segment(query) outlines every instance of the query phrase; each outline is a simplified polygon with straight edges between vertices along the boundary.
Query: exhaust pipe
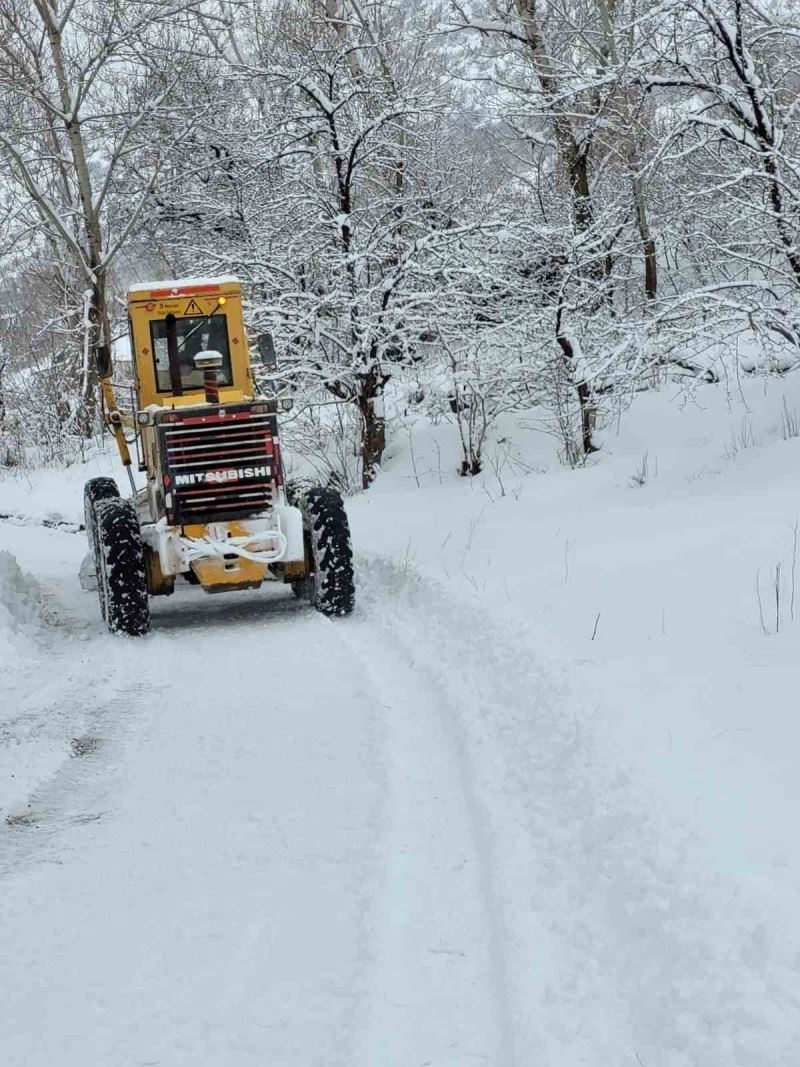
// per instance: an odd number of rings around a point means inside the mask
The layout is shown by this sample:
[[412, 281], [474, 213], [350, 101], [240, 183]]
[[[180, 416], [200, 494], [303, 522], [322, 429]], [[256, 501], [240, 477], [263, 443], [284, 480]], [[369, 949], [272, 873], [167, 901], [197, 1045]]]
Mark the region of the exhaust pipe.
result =
[[223, 357], [221, 353], [215, 350], [205, 350], [195, 354], [194, 361], [196, 368], [204, 371], [204, 383], [205, 399], [208, 404], [219, 405], [220, 401], [219, 384], [219, 371], [223, 363]]

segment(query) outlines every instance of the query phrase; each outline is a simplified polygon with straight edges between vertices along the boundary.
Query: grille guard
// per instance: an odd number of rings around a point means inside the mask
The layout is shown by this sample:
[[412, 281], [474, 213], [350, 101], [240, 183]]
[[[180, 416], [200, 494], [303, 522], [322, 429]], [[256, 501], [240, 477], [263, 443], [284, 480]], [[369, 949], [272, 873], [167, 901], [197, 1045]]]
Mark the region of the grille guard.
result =
[[284, 484], [275, 415], [259, 402], [161, 411], [156, 417], [164, 501], [167, 520], [172, 526], [232, 519], [262, 513], [273, 503], [274, 489]]

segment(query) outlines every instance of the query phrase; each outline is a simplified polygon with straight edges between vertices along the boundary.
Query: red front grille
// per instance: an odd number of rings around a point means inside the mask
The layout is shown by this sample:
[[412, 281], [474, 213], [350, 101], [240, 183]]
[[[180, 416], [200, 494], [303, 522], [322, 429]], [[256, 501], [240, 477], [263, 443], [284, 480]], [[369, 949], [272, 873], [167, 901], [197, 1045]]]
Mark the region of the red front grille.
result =
[[241, 407], [226, 407], [205, 415], [172, 413], [159, 420], [160, 441], [164, 470], [163, 480], [168, 523], [174, 525], [245, 517], [267, 509], [271, 504], [274, 485], [281, 481], [279, 451], [275, 438], [275, 416]]

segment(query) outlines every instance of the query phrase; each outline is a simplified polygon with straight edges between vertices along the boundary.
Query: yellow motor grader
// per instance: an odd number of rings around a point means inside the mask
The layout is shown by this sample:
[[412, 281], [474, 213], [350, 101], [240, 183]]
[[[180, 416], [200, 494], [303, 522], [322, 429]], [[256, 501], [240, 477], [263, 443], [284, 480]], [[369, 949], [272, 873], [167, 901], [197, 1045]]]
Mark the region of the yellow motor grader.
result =
[[[256, 588], [267, 580], [289, 583], [297, 596], [306, 596], [324, 615], [347, 615], [354, 607], [353, 563], [348, 522], [340, 495], [330, 488], [313, 488], [288, 501], [277, 429], [277, 398], [258, 395], [243, 318], [241, 284], [233, 277], [143, 283], [130, 289], [128, 303], [134, 375], [132, 414], [120, 411], [113, 385], [110, 352], [100, 348], [97, 359], [106, 416], [133, 486], [133, 497], [123, 500], [113, 478], [93, 478], [84, 487], [85, 522], [102, 615], [110, 631], [136, 635], [146, 634], [150, 625], [149, 596], [171, 595], [179, 575], [209, 592]], [[140, 471], [146, 474], [146, 487], [136, 490], [129, 445], [135, 442]], [[270, 335], [263, 335], [257, 348], [261, 359], [274, 367], [274, 351]]]

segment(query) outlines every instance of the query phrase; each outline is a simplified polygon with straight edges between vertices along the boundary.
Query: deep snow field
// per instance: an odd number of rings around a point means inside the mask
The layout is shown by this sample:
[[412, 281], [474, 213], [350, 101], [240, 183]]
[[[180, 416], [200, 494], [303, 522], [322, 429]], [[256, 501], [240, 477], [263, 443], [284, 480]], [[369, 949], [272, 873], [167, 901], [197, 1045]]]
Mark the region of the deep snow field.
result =
[[423, 1067], [789, 1067], [800, 1062], [800, 560], [800, 377], [645, 392], [603, 437], [603, 451], [574, 472], [558, 464], [555, 442], [522, 415], [505, 418], [488, 445], [484, 475], [461, 479], [456, 428], [410, 419], [395, 429], [378, 484], [347, 502], [359, 566], [359, 608], [349, 620], [326, 621], [280, 588], [210, 598], [190, 588], [154, 604], [154, 631], [144, 640], [113, 637], [102, 630], [95, 598], [79, 588], [83, 480], [117, 468], [109, 451], [78, 467], [1, 477], [0, 566], [0, 1063], [7, 1067]]

